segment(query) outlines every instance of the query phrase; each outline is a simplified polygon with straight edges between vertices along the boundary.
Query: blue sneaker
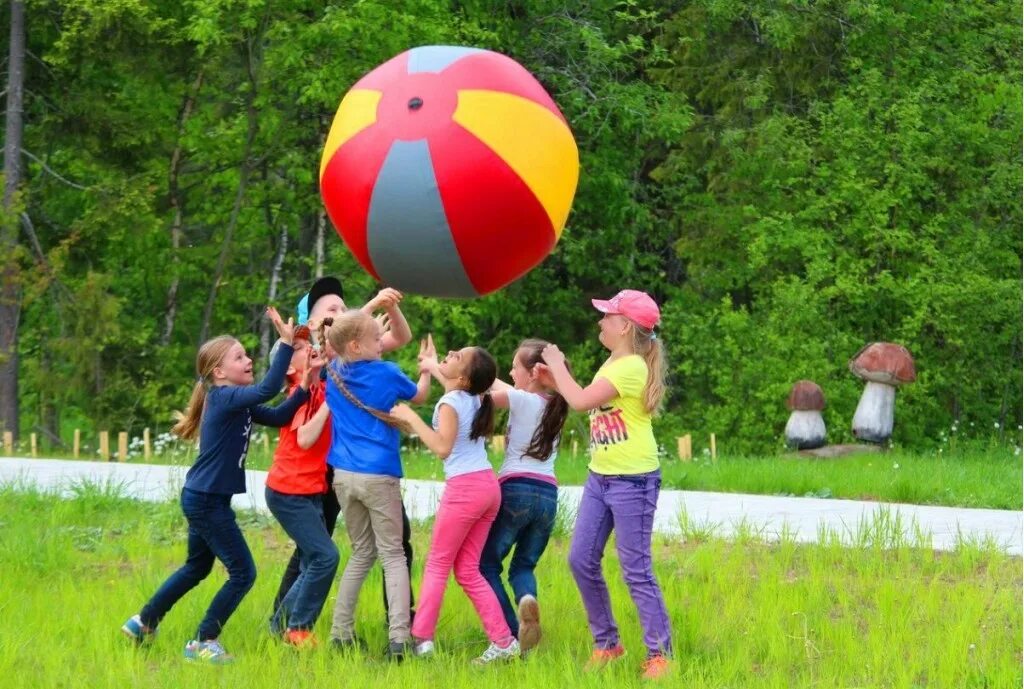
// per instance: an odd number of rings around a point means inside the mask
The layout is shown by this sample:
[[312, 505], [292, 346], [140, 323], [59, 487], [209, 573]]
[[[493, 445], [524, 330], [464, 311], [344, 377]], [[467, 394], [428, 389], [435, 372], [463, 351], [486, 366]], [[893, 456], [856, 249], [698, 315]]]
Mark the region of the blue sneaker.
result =
[[184, 652], [184, 656], [186, 660], [203, 662], [216, 665], [227, 664], [233, 662], [234, 658], [225, 650], [218, 640], [211, 640], [205, 641], [191, 640], [186, 645]]
[[122, 633], [129, 637], [140, 645], [152, 639], [156, 634], [156, 628], [149, 628], [142, 622], [138, 613], [125, 622], [121, 628]]

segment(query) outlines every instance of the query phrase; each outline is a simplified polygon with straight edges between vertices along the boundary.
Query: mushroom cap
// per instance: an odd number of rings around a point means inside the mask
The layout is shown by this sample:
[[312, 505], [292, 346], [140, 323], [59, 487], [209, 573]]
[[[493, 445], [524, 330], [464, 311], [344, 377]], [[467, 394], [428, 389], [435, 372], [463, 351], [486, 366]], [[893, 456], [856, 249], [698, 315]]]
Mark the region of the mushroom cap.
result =
[[913, 358], [908, 350], [903, 346], [892, 343], [876, 342], [864, 346], [849, 362], [849, 368], [852, 373], [863, 380], [896, 386], [915, 381], [916, 375]]
[[824, 409], [826, 405], [822, 389], [812, 381], [808, 380], [799, 380], [793, 386], [787, 400], [787, 408], [793, 411], [820, 411]]

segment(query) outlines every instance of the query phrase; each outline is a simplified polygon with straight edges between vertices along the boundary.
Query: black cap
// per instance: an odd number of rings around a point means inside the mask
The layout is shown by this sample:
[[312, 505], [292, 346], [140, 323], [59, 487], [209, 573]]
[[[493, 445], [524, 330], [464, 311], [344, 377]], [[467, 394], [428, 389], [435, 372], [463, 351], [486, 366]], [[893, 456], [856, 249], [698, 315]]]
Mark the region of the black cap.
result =
[[312, 311], [317, 301], [324, 296], [331, 295], [336, 295], [340, 298], [344, 299], [342, 284], [338, 278], [331, 276], [327, 276], [319, 279], [313, 284], [308, 293], [307, 302], [308, 313]]

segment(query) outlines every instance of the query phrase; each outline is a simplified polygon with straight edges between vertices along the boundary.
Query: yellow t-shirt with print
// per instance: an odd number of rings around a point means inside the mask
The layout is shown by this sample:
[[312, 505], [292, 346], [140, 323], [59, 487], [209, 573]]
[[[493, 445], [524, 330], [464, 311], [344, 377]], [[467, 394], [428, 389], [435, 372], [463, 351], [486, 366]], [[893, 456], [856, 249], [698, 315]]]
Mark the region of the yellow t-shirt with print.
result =
[[595, 375], [594, 379], [603, 378], [612, 383], [618, 395], [606, 404], [590, 412], [591, 447], [591, 460], [589, 468], [596, 473], [608, 475], [645, 473], [656, 470], [659, 466], [656, 442], [653, 433], [650, 415], [644, 407], [642, 398], [648, 375], [648, 368], [644, 359], [638, 355], [628, 355], [604, 364]]

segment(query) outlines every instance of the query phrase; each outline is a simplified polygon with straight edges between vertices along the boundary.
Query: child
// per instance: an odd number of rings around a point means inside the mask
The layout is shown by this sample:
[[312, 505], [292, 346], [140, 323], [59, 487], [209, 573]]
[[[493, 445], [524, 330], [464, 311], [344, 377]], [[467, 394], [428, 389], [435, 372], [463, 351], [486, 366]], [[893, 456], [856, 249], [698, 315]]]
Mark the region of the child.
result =
[[[323, 404], [324, 383], [321, 377], [313, 380], [310, 390], [311, 398], [309, 409], [315, 414], [310, 419], [310, 425], [305, 432], [311, 436], [307, 449], [316, 445], [315, 451], [326, 472], [322, 497], [325, 526], [328, 534], [333, 534], [340, 508], [333, 487], [333, 468], [326, 464], [326, 455], [331, 441], [328, 409]], [[298, 304], [298, 325], [306, 325], [315, 333], [323, 319], [338, 316], [346, 311], [341, 281], [336, 277], [326, 276], [317, 280]], [[383, 338], [383, 351], [388, 352], [403, 346], [411, 340], [411, 332], [399, 305], [403, 294], [391, 288], [384, 288], [361, 309], [370, 314], [379, 309], [383, 310], [388, 320], [388, 329]], [[283, 600], [300, 574], [300, 551], [296, 547], [287, 566], [274, 601], [275, 616]], [[409, 520], [403, 506], [403, 548], [410, 577], [413, 558]], [[414, 602], [411, 585], [408, 592], [411, 615]], [[329, 352], [321, 352], [321, 361], [329, 359]], [[386, 586], [383, 590], [385, 610], [387, 606]], [[311, 344], [320, 346], [315, 339]], [[322, 408], [322, 413], [315, 412]]]
[[[301, 562], [301, 573], [276, 607], [270, 622], [271, 632], [282, 637], [285, 643], [299, 647], [308, 647], [316, 644], [312, 629], [328, 596], [339, 562], [339, 553], [325, 525], [323, 495], [327, 487], [325, 480], [326, 457], [331, 435], [322, 432], [324, 425], [323, 389], [318, 380], [323, 360], [310, 345], [310, 333], [308, 327], [300, 326], [293, 335], [293, 353], [287, 375], [292, 391], [300, 385], [300, 372], [309, 371], [316, 384], [310, 386], [308, 401], [299, 408], [290, 423], [281, 427], [272, 465], [267, 476], [265, 494], [267, 505], [284, 530], [296, 542]], [[279, 339], [271, 353], [271, 360], [275, 359], [283, 341]]]
[[[557, 483], [554, 467], [560, 435], [568, 413], [568, 404], [559, 394], [549, 394], [537, 374], [543, 369], [541, 354], [548, 342], [530, 339], [522, 342], [516, 351], [510, 373], [514, 386], [496, 380], [492, 395], [496, 407], [509, 408], [508, 434], [505, 456], [498, 477], [501, 488], [501, 507], [491, 529], [481, 557], [480, 570], [496, 594], [511, 632], [518, 638], [523, 654], [536, 647], [541, 635], [536, 579], [533, 572], [545, 549], [554, 526], [557, 507]], [[515, 551], [509, 567], [508, 578], [518, 605], [518, 618], [501, 580], [502, 563], [514, 546]]]
[[342, 650], [357, 649], [365, 645], [355, 636], [354, 613], [361, 586], [379, 554], [383, 566], [389, 617], [389, 657], [400, 661], [405, 655], [410, 635], [409, 574], [403, 549], [403, 513], [400, 479], [403, 475], [399, 450], [400, 437], [395, 420], [387, 413], [399, 399], [420, 403], [429, 396], [430, 374], [424, 371], [415, 384], [394, 363], [382, 361], [383, 337], [381, 326], [369, 315], [361, 311], [348, 311], [333, 319], [324, 319], [320, 332], [322, 350], [329, 345], [338, 358], [327, 365], [328, 378], [326, 395], [332, 426], [328, 463], [335, 469], [333, 484], [352, 545], [352, 553], [340, 582], [331, 633], [332, 645]]
[[197, 380], [187, 409], [172, 431], [185, 439], [200, 438], [200, 454], [187, 474], [181, 497], [182, 508], [189, 525], [187, 563], [170, 576], [139, 613], [126, 622], [121, 631], [140, 643], [153, 636], [162, 618], [181, 597], [201, 582], [211, 571], [216, 557], [227, 567], [229, 578], [211, 602], [194, 638], [185, 645], [185, 658], [219, 664], [233, 660], [217, 640], [224, 625], [255, 581], [256, 571], [252, 556], [230, 506], [231, 495], [245, 492], [244, 468], [252, 422], [278, 427], [288, 422], [307, 397], [309, 373], [299, 389], [277, 408], [263, 405], [279, 393], [292, 355], [293, 328], [291, 318], [285, 325], [274, 308], [266, 310], [283, 342], [270, 369], [258, 385], [253, 385], [252, 362], [239, 341], [223, 335], [204, 343], [197, 354]]
[[652, 567], [651, 542], [654, 516], [661, 483], [658, 455], [650, 420], [663, 399], [665, 366], [661, 344], [653, 330], [660, 320], [660, 310], [652, 298], [644, 292], [624, 289], [609, 301], [593, 300], [594, 307], [605, 315], [599, 320], [599, 341], [611, 353], [588, 387], [582, 388], [573, 378], [557, 345], [544, 348], [543, 358], [555, 385], [572, 409], [591, 411], [591, 461], [571, 544], [570, 565], [585, 606], [595, 645], [588, 668], [598, 668], [624, 655], [601, 566], [604, 549], [613, 528], [616, 532], [616, 546], [624, 577], [638, 611], [648, 652], [642, 669], [645, 677], [653, 680], [668, 674], [671, 643], [668, 613]]
[[492, 644], [474, 662], [480, 665], [519, 656], [519, 645], [506, 623], [497, 597], [479, 571], [481, 552], [500, 505], [501, 492], [484, 448], [484, 440], [493, 430], [493, 402], [488, 391], [495, 381], [496, 365], [492, 356], [482, 348], [468, 347], [452, 352], [438, 365], [430, 340], [421, 362], [421, 370], [429, 371], [442, 382], [445, 392], [435, 407], [432, 428], [427, 426], [410, 407], [401, 404], [392, 411], [393, 415], [408, 423], [428, 448], [444, 461], [446, 484], [437, 512], [420, 594], [420, 604], [412, 629], [414, 652], [417, 656], [431, 655], [434, 649], [433, 638], [449, 574], [454, 570], [455, 579], [470, 598]]

